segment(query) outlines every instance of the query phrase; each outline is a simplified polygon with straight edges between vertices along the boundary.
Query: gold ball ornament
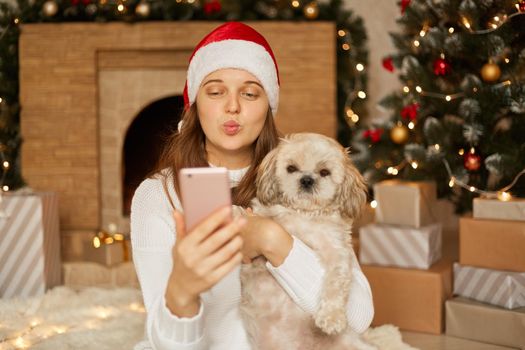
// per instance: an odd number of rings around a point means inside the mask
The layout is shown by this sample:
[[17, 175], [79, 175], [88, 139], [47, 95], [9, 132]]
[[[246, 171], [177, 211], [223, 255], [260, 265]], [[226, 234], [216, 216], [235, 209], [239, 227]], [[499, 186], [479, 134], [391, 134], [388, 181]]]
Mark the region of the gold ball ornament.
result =
[[312, 1], [303, 8], [303, 12], [305, 17], [308, 19], [313, 20], [317, 18], [319, 14], [319, 8], [316, 2], [314, 1]]
[[135, 11], [137, 15], [144, 18], [149, 17], [151, 11], [150, 6], [148, 3], [141, 1], [136, 7]]
[[390, 137], [393, 142], [397, 144], [403, 144], [407, 142], [409, 137], [409, 131], [407, 127], [401, 124], [401, 125], [398, 124], [391, 129], [390, 133]]
[[493, 62], [489, 62], [482, 67], [481, 71], [481, 75], [482, 79], [486, 82], [492, 83], [497, 81], [500, 79], [501, 75], [501, 70], [497, 64]]
[[48, 17], [52, 17], [57, 14], [58, 10], [58, 6], [56, 2], [52, 0], [49, 0], [44, 3], [42, 8], [44, 15]]

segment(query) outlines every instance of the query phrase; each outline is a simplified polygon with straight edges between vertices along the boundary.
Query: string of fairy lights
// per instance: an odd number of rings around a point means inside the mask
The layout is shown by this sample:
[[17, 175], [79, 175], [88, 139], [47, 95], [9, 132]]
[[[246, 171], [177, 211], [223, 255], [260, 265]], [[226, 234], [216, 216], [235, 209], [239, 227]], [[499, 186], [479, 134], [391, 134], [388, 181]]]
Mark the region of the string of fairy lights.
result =
[[[12, 332], [11, 334], [0, 337], [0, 350], [7, 349], [28, 349], [50, 338], [62, 335], [71, 332], [79, 332], [103, 328], [105, 320], [110, 321], [114, 318], [122, 317], [123, 312], [128, 310], [141, 314], [145, 313], [145, 309], [143, 305], [136, 302], [117, 307], [107, 306], [94, 306], [82, 314], [90, 316], [87, 320], [77, 321], [72, 325], [58, 324], [40, 317], [34, 317], [22, 328]], [[0, 329], [9, 327], [0, 323]]]

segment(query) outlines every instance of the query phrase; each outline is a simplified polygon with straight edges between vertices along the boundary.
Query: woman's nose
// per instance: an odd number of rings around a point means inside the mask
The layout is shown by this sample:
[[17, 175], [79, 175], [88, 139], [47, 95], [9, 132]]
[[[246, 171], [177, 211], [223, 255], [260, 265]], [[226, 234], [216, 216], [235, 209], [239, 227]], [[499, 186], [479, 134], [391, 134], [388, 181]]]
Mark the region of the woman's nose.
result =
[[238, 96], [231, 94], [233, 95], [230, 95], [227, 101], [227, 105], [226, 108], [228, 113], [238, 113], [240, 109], [240, 105], [239, 101]]

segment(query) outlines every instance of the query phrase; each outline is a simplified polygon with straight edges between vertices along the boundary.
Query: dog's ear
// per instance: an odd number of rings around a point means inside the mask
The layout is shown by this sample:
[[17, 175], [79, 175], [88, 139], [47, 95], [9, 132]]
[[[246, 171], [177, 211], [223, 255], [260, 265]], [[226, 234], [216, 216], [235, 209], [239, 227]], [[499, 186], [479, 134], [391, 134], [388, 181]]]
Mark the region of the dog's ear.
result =
[[264, 205], [269, 205], [273, 203], [278, 198], [279, 188], [279, 184], [277, 183], [276, 170], [276, 163], [279, 146], [278, 146], [268, 153], [262, 161], [258, 169], [256, 180], [256, 187], [257, 191], [256, 195], [260, 202]]
[[349, 155], [345, 153], [345, 160], [344, 164], [345, 172], [345, 176], [338, 200], [340, 207], [342, 211], [341, 215], [354, 219], [359, 216], [367, 199], [367, 187], [363, 177], [359, 172], [352, 162]]

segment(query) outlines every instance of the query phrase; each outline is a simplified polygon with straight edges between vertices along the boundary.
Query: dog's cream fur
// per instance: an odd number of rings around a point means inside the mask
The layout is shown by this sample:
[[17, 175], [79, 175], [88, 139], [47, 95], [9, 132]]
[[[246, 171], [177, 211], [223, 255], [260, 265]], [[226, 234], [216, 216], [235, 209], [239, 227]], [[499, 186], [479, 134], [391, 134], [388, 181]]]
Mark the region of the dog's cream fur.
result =
[[351, 279], [351, 273], [355, 258], [351, 244], [351, 222], [358, 214], [366, 200], [366, 188], [363, 178], [353, 165], [345, 149], [332, 139], [318, 134], [302, 133], [289, 135], [273, 150], [267, 155], [261, 164], [257, 178], [257, 198], [251, 203], [254, 214], [269, 217], [279, 223], [288, 232], [299, 239], [316, 252], [326, 272], [322, 287], [319, 307], [313, 316], [300, 309], [267, 270], [264, 258], [257, 258], [250, 264], [243, 265], [241, 272], [242, 294], [241, 313], [254, 349], [368, 349], [375, 348], [364, 343], [347, 325], [346, 311]]

